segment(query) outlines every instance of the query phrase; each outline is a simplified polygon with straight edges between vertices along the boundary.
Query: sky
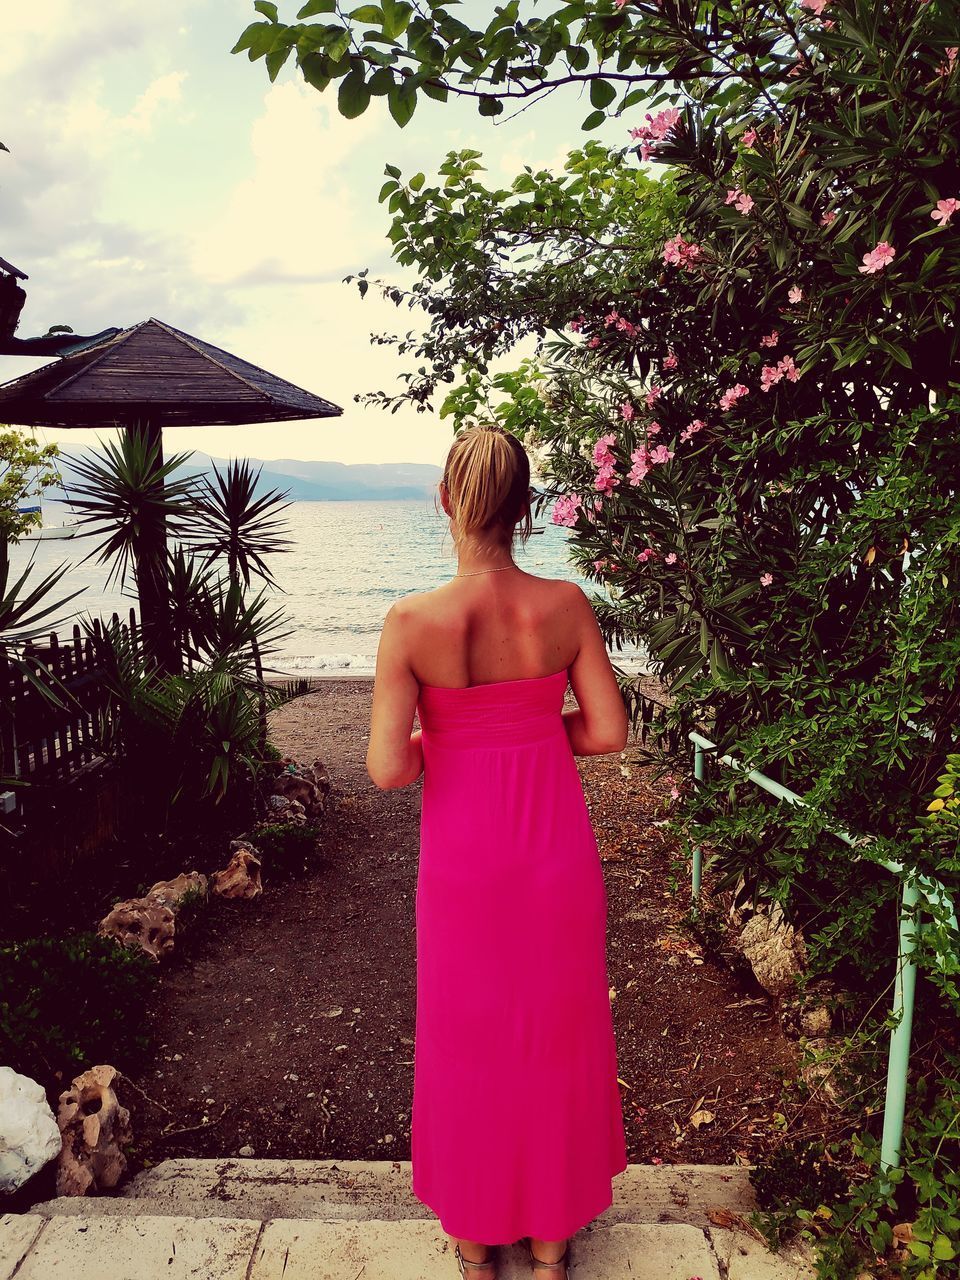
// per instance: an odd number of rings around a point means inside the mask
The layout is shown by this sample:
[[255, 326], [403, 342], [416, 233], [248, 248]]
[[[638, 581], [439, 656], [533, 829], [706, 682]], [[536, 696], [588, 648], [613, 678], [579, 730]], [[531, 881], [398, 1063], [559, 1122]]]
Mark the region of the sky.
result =
[[[526, 165], [561, 169], [565, 154], [591, 136], [619, 146], [626, 139], [626, 122], [613, 120], [589, 136], [579, 126], [591, 107], [576, 86], [499, 124], [479, 116], [473, 103], [437, 104], [421, 98], [412, 121], [400, 131], [378, 98], [359, 120], [341, 119], [333, 91], [321, 95], [303, 83], [292, 59], [272, 86], [263, 64], [229, 52], [245, 25], [257, 19], [251, 0], [91, 0], [45, 0], [44, 4], [9, 6], [4, 14], [4, 75], [0, 84], [0, 137], [11, 153], [0, 153], [0, 254], [30, 276], [18, 337], [42, 334], [53, 324], [69, 324], [78, 334], [131, 325], [153, 316], [226, 349], [344, 407], [343, 417], [304, 423], [172, 429], [164, 433], [166, 451], [196, 449], [218, 457], [292, 458], [360, 462], [442, 462], [451, 439], [450, 421], [406, 408], [395, 414], [355, 403], [354, 394], [395, 387], [402, 362], [391, 348], [369, 343], [371, 332], [407, 331], [415, 315], [342, 282], [343, 276], [369, 266], [371, 276], [401, 279], [388, 254], [389, 214], [376, 202], [385, 163], [396, 163], [405, 174], [434, 173], [448, 151], [471, 147], [482, 150], [490, 181], [507, 182]], [[97, 432], [41, 429], [37, 437], [62, 445], [96, 442]], [[6, 381], [48, 361], [0, 356], [0, 381]], [[492, 4], [471, 0], [460, 11], [478, 26], [492, 14]], [[299, 3], [280, 0], [281, 19], [293, 20]]]

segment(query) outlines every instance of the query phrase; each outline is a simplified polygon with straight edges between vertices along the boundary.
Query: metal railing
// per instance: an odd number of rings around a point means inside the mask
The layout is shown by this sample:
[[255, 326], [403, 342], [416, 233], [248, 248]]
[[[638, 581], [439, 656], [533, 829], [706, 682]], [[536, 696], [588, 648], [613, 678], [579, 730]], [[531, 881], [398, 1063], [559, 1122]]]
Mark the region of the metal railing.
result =
[[[928, 907], [944, 911], [947, 924], [956, 933], [958, 926], [954, 904], [944, 885], [933, 877], [905, 870], [901, 863], [885, 859], [870, 860], [903, 879], [898, 926], [898, 953], [891, 1015], [896, 1020], [890, 1036], [880, 1161], [882, 1172], [899, 1167], [901, 1158], [917, 969], [914, 957], [917, 933], [911, 926], [913, 913], [922, 898]], [[810, 808], [801, 796], [758, 771], [748, 769], [733, 756], [715, 755], [716, 760], [725, 766], [743, 772], [746, 779], [784, 803]], [[696, 731], [688, 735], [694, 746], [694, 776], [698, 786], [704, 779], [705, 757], [718, 751], [717, 745]], [[695, 907], [700, 896], [702, 877], [702, 849], [695, 845], [692, 860], [692, 896]], [[829, 825], [826, 830], [852, 848], [858, 850], [867, 842], [862, 837], [857, 839], [844, 830]], [[947, 958], [938, 950], [937, 957], [943, 964]]]

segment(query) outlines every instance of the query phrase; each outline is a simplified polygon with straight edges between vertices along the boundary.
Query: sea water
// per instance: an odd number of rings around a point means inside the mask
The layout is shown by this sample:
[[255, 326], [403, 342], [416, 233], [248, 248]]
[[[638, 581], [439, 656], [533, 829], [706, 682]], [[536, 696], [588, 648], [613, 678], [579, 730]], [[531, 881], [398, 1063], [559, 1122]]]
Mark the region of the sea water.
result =
[[[438, 587], [456, 572], [456, 560], [447, 518], [435, 508], [432, 497], [421, 500], [292, 502], [282, 513], [290, 545], [286, 551], [272, 555], [267, 562], [278, 586], [267, 589], [268, 608], [282, 608], [287, 618], [283, 629], [289, 631], [266, 662], [275, 672], [294, 675], [373, 674], [378, 639], [387, 609], [401, 596]], [[42, 540], [27, 537], [11, 550], [11, 582], [32, 558], [31, 586], [62, 563], [69, 567], [56, 592], [57, 599], [81, 588], [82, 593], [53, 616], [49, 629], [66, 635], [80, 615], [124, 615], [137, 604], [131, 583], [124, 590], [108, 580], [109, 568], [89, 556], [98, 540], [85, 534], [70, 539]], [[525, 547], [517, 544], [514, 558], [523, 569], [538, 576], [576, 581], [590, 594], [601, 590], [597, 582], [583, 578], [569, 561], [569, 531], [543, 518], [534, 521], [541, 532], [530, 537]], [[610, 654], [618, 666], [630, 670], [645, 669], [642, 654], [633, 646]]]

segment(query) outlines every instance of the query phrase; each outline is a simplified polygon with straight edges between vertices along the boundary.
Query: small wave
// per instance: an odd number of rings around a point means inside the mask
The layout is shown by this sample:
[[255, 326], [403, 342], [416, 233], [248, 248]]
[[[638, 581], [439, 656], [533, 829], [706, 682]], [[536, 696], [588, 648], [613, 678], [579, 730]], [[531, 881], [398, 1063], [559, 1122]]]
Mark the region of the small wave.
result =
[[328, 673], [332, 671], [347, 671], [358, 674], [373, 674], [375, 670], [375, 656], [365, 654], [333, 653], [329, 654], [295, 655], [283, 655], [277, 659], [275, 665], [282, 672], [315, 673]]

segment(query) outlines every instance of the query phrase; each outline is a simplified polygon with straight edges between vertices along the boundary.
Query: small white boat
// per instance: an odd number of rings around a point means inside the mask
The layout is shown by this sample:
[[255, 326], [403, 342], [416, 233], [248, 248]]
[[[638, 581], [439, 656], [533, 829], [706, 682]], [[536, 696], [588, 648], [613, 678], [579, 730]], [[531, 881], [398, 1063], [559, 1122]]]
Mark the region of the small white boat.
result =
[[[25, 532], [24, 537], [46, 540], [51, 539], [73, 538], [79, 531], [79, 522], [75, 520], [58, 524], [50, 524], [45, 521], [40, 525], [33, 525]], [[18, 508], [21, 514], [40, 512], [42, 515], [42, 508], [40, 504]]]

